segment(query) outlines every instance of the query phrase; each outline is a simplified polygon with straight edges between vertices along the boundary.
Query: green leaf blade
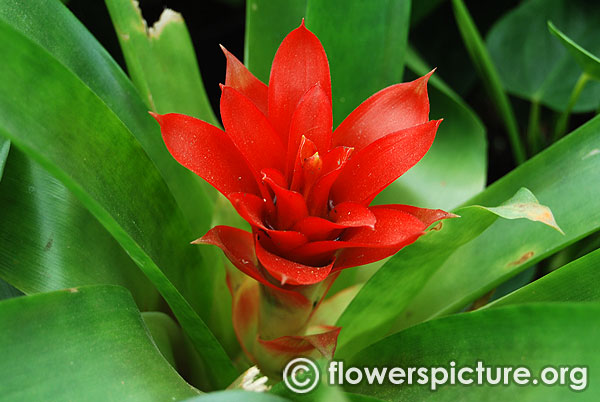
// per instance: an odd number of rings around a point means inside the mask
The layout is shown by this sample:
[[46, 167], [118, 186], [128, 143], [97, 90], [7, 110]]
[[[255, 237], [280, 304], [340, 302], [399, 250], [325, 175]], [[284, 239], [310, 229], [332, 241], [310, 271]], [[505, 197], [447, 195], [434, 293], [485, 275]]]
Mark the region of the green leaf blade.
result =
[[360, 352], [345, 362], [346, 366], [371, 367], [444, 367], [449, 370], [451, 360], [455, 362], [457, 370], [465, 366], [476, 367], [478, 360], [487, 367], [524, 365], [531, 370], [532, 378], [538, 378], [543, 367], [585, 366], [588, 371], [585, 382], [572, 383], [579, 391], [570, 388], [568, 384], [548, 386], [540, 384], [536, 386], [511, 384], [507, 385], [442, 385], [432, 392], [429, 385], [418, 385], [415, 378], [411, 386], [400, 386], [389, 383], [375, 386], [363, 383], [355, 387], [351, 386], [346, 387], [348, 391], [357, 392], [387, 400], [419, 401], [429, 399], [440, 401], [473, 400], [565, 401], [576, 400], [593, 400], [600, 395], [597, 371], [600, 367], [600, 357], [589, 350], [594, 350], [600, 331], [599, 322], [596, 318], [600, 312], [600, 303], [536, 303], [528, 305], [511, 306], [460, 314], [431, 321], [414, 327], [385, 339]]
[[[189, 398], [200, 393], [182, 379], [160, 354], [150, 339], [137, 309], [130, 295], [124, 288], [112, 286], [92, 286], [10, 299], [0, 303], [0, 342], [3, 346], [3, 358], [0, 364], [0, 374], [2, 378], [2, 399], [6, 401], [39, 400], [79, 400], [102, 401], [108, 398], [120, 400], [164, 400]], [[35, 357], [35, 364], [30, 358]]]
[[[0, 68], [3, 79], [0, 83], [0, 132], [64, 184], [103, 225], [122, 246], [164, 297], [202, 356], [214, 364], [210, 379], [215, 387], [226, 386], [236, 375], [236, 371], [220, 345], [173, 283], [186, 293], [193, 292], [198, 293], [198, 283], [191, 282], [190, 278], [210, 274], [202, 269], [202, 254], [188, 243], [187, 226], [181, 213], [161, 176], [136, 140], [118, 118], [84, 85], [44, 50], [2, 22], [0, 26], [0, 47], [6, 57]], [[81, 133], [96, 133], [84, 137]], [[36, 96], [30, 96], [34, 87]]]

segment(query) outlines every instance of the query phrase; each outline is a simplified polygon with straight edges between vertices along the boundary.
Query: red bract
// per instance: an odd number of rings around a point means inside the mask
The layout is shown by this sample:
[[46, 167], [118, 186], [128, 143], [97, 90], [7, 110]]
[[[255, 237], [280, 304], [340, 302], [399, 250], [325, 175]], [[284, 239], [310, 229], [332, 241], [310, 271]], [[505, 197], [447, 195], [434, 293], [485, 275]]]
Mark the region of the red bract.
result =
[[388, 257], [417, 239], [432, 222], [449, 217], [447, 212], [402, 205], [368, 206], [376, 195], [419, 161], [430, 148], [441, 120], [429, 121], [429, 106], [426, 85], [431, 73], [412, 82], [393, 85], [373, 95], [358, 107], [333, 132], [330, 72], [326, 55], [318, 39], [303, 24], [285, 38], [274, 58], [268, 87], [251, 74], [235, 57], [225, 50], [227, 61], [227, 74], [220, 105], [224, 131], [198, 119], [178, 114], [154, 115], [161, 127], [164, 140], [170, 152], [182, 164], [206, 180], [228, 198], [238, 212], [252, 226], [252, 233], [226, 226], [217, 226], [196, 242], [218, 245], [238, 269], [265, 285], [278, 288], [318, 283], [339, 270], [372, 262]]

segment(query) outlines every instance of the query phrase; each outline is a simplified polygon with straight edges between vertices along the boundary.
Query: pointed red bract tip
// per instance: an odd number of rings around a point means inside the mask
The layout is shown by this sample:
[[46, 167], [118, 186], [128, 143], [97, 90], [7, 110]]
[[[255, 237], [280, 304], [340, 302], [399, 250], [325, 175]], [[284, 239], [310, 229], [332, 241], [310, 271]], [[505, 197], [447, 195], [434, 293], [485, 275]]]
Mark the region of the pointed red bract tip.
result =
[[222, 92], [223, 92], [226, 87], [226, 85], [221, 83], [219, 83], [219, 86]]
[[152, 111], [148, 111], [149, 114], [160, 124], [162, 124], [162, 115], [159, 114]]

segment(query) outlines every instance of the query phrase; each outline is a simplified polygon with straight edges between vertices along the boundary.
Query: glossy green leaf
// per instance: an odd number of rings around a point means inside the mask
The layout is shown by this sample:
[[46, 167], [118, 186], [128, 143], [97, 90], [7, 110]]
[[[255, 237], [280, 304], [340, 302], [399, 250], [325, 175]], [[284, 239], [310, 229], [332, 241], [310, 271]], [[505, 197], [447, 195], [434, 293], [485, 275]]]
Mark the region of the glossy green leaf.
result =
[[501, 85], [499, 74], [494, 64], [491, 59], [475, 24], [462, 0], [453, 0], [452, 2], [456, 21], [464, 43], [475, 67], [484, 85], [501, 117], [507, 133], [511, 146], [514, 159], [517, 164], [523, 163], [526, 158], [523, 145], [519, 133], [519, 128], [512, 108], [509, 100]]
[[[402, 203], [421, 207], [438, 208], [448, 210], [456, 207], [483, 190], [487, 176], [487, 145], [484, 126], [474, 113], [435, 73], [430, 79], [428, 90], [431, 110], [430, 119], [444, 119], [438, 130], [433, 146], [419, 163], [383, 191], [374, 201], [378, 204], [393, 204]], [[422, 76], [431, 70], [410, 48], [407, 54], [407, 67], [418, 75]]]
[[598, 140], [600, 129], [600, 117], [596, 117], [587, 123], [490, 186], [483, 192], [468, 202], [491, 205], [501, 200], [521, 186], [526, 186], [535, 194], [542, 204], [549, 206], [565, 235], [538, 225], [528, 225], [523, 222], [498, 221], [478, 238], [461, 248], [436, 272], [399, 319], [396, 330], [410, 326], [436, 316], [458, 311], [515, 275], [572, 243], [600, 229], [600, 187], [593, 184], [600, 182], [600, 151]]
[[334, 127], [346, 118], [360, 103], [376, 92], [388, 86], [402, 81], [408, 33], [411, 0], [380, 0], [365, 2], [341, 0], [307, 0], [306, 23], [308, 28], [317, 35], [324, 47], [328, 57], [331, 72]]
[[131, 295], [124, 288], [113, 286], [91, 286], [10, 299], [0, 302], [0, 341], [3, 357], [0, 363], [0, 376], [2, 380], [2, 401], [42, 400], [51, 401], [78, 400], [92, 401], [121, 400], [177, 400], [191, 397], [200, 393], [184, 381], [159, 353], [149, 336]]
[[17, 288], [28, 294], [93, 284], [113, 284], [127, 287], [132, 293], [140, 309], [158, 309], [159, 296], [156, 290], [122, 248], [106, 230], [60, 182], [17, 149], [12, 149], [8, 159], [4, 178], [0, 183], [0, 219], [2, 226], [0, 233], [0, 276]]
[[[496, 366], [513, 367], [525, 366], [530, 370], [532, 378], [538, 379], [538, 385], [518, 385], [511, 381], [511, 385], [441, 385], [432, 393], [430, 383], [423, 385], [415, 384], [418, 378], [415, 372], [412, 385], [395, 385], [387, 382], [382, 385], [367, 385], [366, 380], [356, 386], [346, 386], [347, 390], [373, 396], [390, 401], [509, 401], [564, 401], [597, 400], [600, 396], [600, 355], [592, 352], [597, 349], [597, 340], [600, 335], [600, 305], [596, 303], [542, 303], [529, 305], [511, 306], [461, 314], [428, 322], [387, 338], [365, 349], [345, 362], [346, 367], [402, 367], [406, 372], [409, 367], [443, 367], [449, 370], [452, 360], [456, 365], [456, 371], [463, 367], [475, 368], [480, 360], [485, 367], [491, 367], [491, 379], [496, 378]], [[586, 366], [588, 375], [583, 379], [581, 371], [570, 371], [565, 377], [567, 384], [547, 386], [540, 381], [541, 370], [547, 367]], [[465, 378], [477, 379], [477, 375], [466, 373]]]
[[[575, 42], [593, 54], [600, 55], [599, 27], [597, 22], [600, 17], [600, 3], [582, 0], [527, 0], [499, 20], [489, 32], [486, 42], [492, 59], [497, 68], [504, 87], [510, 93], [523, 98], [541, 103], [560, 112], [566, 108], [573, 88], [582, 70], [568, 51], [548, 32], [547, 21], [551, 21]], [[600, 103], [600, 82], [587, 84], [573, 109], [577, 112], [589, 111], [597, 108]]]
[[530, 284], [519, 289], [485, 306], [485, 308], [501, 306], [511, 304], [517, 304], [535, 302], [600, 301], [600, 249], [573, 261]]
[[209, 227], [212, 206], [197, 176], [177, 163], [168, 152], [162, 140], [159, 128], [154, 119], [147, 114], [148, 108], [142, 101], [138, 92], [126, 75], [108, 53], [77, 19], [70, 12], [65, 6], [55, 1], [32, 0], [25, 2], [17, 0], [0, 0], [0, 19], [45, 49], [62, 64], [77, 75], [116, 115], [129, 129], [140, 143], [150, 158], [160, 171], [187, 220], [198, 234], [204, 233]]
[[[198, 277], [211, 274], [202, 268], [202, 256], [195, 247], [188, 245], [187, 224], [162, 178], [139, 144], [126, 127], [94, 93], [42, 48], [2, 22], [0, 26], [0, 45], [4, 58], [0, 68], [0, 133], [63, 183], [100, 222], [123, 247], [164, 297], [203, 358], [214, 365], [210, 373], [212, 386], [225, 386], [236, 374], [231, 363], [217, 341], [178, 289], [201, 293], [198, 288], [207, 282]], [[194, 278], [201, 282], [194, 282], [189, 279]]]
[[580, 46], [558, 29], [550, 20], [548, 23], [548, 27], [551, 33], [556, 36], [569, 52], [585, 73], [599, 81], [600, 79], [600, 59], [585, 49]]
[[271, 64], [277, 49], [286, 35], [300, 25], [301, 20], [305, 14], [307, 0], [288, 0], [284, 1], [262, 0], [247, 0], [246, 9], [244, 63], [257, 78], [268, 84], [269, 80]]
[[158, 21], [150, 29], [143, 18], [137, 1], [129, 0], [106, 0], [106, 4], [111, 16], [132, 80], [144, 98], [148, 106], [158, 113], [176, 112], [197, 117], [214, 125], [218, 123], [208, 100], [197, 63], [192, 42], [182, 15], [170, 9], [164, 9]]
[[[219, 122], [214, 115], [206, 94], [198, 66], [191, 38], [181, 15], [169, 9], [165, 9], [153, 27], [148, 28], [136, 1], [106, 0], [106, 4], [110, 13], [132, 80], [151, 108], [158, 113], [168, 113], [175, 112], [193, 116], [218, 126]], [[209, 314], [203, 314], [209, 325], [230, 353], [239, 352], [239, 347], [233, 329], [230, 316], [231, 306], [230, 295], [226, 285], [224, 270], [221, 266], [221, 251], [215, 248], [208, 248], [201, 251], [210, 258], [211, 281], [212, 307]], [[191, 222], [196, 237], [200, 237], [211, 226], [211, 221], [214, 217], [217, 192], [205, 181], [196, 176], [197, 181], [202, 183], [203, 190], [211, 199], [211, 205], [198, 205], [195, 198], [189, 199], [189, 208], [199, 212], [198, 220]], [[206, 306], [198, 306], [206, 311]], [[194, 187], [198, 192], [201, 187]]]
[[[487, 229], [499, 216], [511, 219], [518, 217], [538, 221], [536, 213], [542, 206], [532, 200], [532, 196], [528, 189], [521, 189], [500, 207], [488, 208], [476, 205], [460, 208], [456, 211], [459, 217], [444, 221], [431, 229], [415, 243], [403, 249], [393, 257], [368, 280], [335, 324], [342, 327], [336, 352], [336, 358], [343, 358], [385, 336], [392, 326], [397, 316], [405, 311], [411, 300], [423, 287], [432, 276], [458, 248], [471, 241]], [[545, 223], [553, 225], [552, 213], [547, 209], [543, 211], [550, 216]]]

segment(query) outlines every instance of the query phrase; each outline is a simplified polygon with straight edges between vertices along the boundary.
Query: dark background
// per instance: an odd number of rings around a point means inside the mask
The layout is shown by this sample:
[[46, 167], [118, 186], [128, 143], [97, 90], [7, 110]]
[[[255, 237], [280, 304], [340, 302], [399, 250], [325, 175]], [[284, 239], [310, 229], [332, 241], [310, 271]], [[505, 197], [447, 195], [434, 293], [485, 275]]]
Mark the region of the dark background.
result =
[[[455, 24], [450, 2], [442, 0], [440, 5], [431, 13], [411, 27], [409, 40], [431, 66], [437, 66], [437, 72], [474, 110], [486, 126], [489, 145], [489, 164], [488, 183], [494, 182], [515, 167], [502, 124], [476, 75]], [[242, 60], [243, 53], [245, 14], [245, 0], [140, 0], [140, 7], [149, 26], [157, 21], [163, 9], [167, 7], [179, 12], [183, 15], [191, 35], [197, 55], [198, 62], [209, 98], [214, 108], [218, 111], [218, 99], [220, 95], [219, 83], [224, 81], [225, 71], [225, 59], [218, 45], [222, 44]], [[125, 70], [123, 57], [106, 8], [102, 0], [70, 0], [67, 5]], [[466, 1], [466, 3], [483, 37], [497, 19], [518, 4], [519, 0], [489, 1]], [[521, 100], [512, 98], [521, 128], [526, 126], [528, 106]], [[575, 115], [574, 124], [578, 121]]]

